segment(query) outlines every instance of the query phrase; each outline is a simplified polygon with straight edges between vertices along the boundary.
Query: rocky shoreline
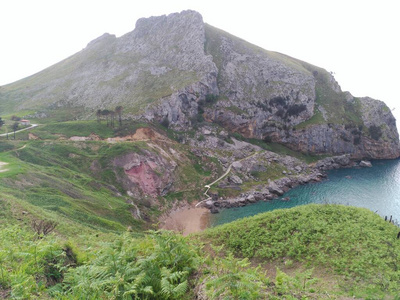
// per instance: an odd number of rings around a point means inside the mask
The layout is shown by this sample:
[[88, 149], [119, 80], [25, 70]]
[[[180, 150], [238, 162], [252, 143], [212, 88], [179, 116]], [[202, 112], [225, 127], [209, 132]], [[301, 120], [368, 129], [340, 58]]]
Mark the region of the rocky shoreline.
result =
[[[297, 167], [297, 174], [289, 173], [286, 176], [273, 181], [269, 181], [269, 184], [264, 186], [259, 189], [241, 193], [238, 197], [225, 199], [219, 198], [217, 194], [210, 193], [211, 198], [203, 203], [202, 206], [209, 209], [211, 213], [218, 213], [220, 209], [240, 207], [255, 203], [259, 201], [267, 201], [278, 198], [291, 189], [297, 186], [315, 182], [319, 182], [327, 178], [326, 171], [334, 169], [357, 167], [370, 167], [372, 166], [371, 162], [362, 160], [358, 162], [351, 159], [349, 155], [342, 155], [340, 156], [328, 157], [308, 166], [309, 167], [303, 170]], [[234, 176], [230, 176], [231, 180], [235, 178]], [[233, 184], [232, 188], [236, 188]]]

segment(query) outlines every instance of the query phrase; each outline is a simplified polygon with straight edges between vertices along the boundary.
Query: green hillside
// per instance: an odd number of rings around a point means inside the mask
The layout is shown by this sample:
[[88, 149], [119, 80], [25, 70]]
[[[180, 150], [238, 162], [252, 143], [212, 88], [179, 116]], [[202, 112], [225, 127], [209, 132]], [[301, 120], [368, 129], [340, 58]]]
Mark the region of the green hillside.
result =
[[[194, 299], [196, 295], [207, 295], [208, 299], [347, 299], [351, 297], [359, 299], [397, 299], [400, 291], [399, 285], [400, 275], [398, 268], [400, 256], [400, 242], [396, 237], [399, 229], [371, 212], [364, 209], [334, 205], [308, 205], [290, 209], [273, 211], [211, 229], [197, 235], [184, 238], [178, 234], [160, 231], [140, 234], [129, 232], [102, 234], [85, 233], [86, 240], [78, 242], [73, 236], [66, 240], [55, 233], [40, 237], [27, 226], [18, 226], [10, 220], [6, 227], [4, 220], [0, 225], [0, 234], [2, 241], [0, 248], [0, 295], [13, 298], [102, 299]], [[2, 215], [6, 215], [12, 209], [2, 201]]]
[[[185, 225], [173, 219], [173, 226], [166, 227], [166, 219], [181, 210], [190, 210], [199, 203], [211, 211], [274, 199], [296, 185], [323, 180], [328, 168], [350, 167], [361, 160], [398, 158], [400, 151], [394, 116], [383, 102], [367, 98], [356, 98], [341, 90], [331, 74], [325, 70], [280, 53], [265, 50], [204, 23], [200, 13], [186, 10], [180, 14], [140, 19], [135, 30], [118, 38], [105, 34], [74, 55], [36, 74], [0, 88], [0, 116], [4, 124], [0, 125], [0, 299], [344, 299], [400, 299], [400, 228], [365, 209], [334, 205], [309, 205], [266, 213], [183, 237]], [[21, 119], [29, 119], [33, 127], [20, 123]], [[174, 228], [176, 232], [159, 229]]]

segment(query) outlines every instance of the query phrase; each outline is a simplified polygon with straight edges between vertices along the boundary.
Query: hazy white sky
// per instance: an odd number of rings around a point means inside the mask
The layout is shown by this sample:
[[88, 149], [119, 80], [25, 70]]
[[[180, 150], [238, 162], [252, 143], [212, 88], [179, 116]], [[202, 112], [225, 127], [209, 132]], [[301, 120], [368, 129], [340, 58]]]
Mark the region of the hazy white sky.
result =
[[400, 50], [399, 39], [400, 19], [397, 0], [267, 0], [248, 0], [244, 1], [206, 0], [187, 1], [173, 0], [115, 0], [109, 1], [95, 0], [0, 0], [0, 85], [4, 85], [33, 74], [81, 50], [92, 40], [106, 32], [120, 36], [134, 29], [137, 18], [180, 12], [186, 9], [198, 10], [202, 15], [205, 22], [217, 27], [266, 49], [283, 53], [308, 62], [333, 72], [342, 89], [350, 91], [354, 96], [368, 96], [384, 101], [392, 108], [397, 107], [394, 113], [400, 117], [400, 105], [398, 108], [398, 80], [400, 69]]

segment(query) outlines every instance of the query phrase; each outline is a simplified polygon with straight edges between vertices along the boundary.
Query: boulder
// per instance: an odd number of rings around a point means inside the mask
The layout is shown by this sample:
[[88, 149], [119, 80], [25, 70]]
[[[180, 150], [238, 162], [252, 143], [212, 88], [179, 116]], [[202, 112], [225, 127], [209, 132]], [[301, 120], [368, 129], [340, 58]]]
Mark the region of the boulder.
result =
[[362, 160], [359, 164], [360, 167], [372, 167], [372, 165], [370, 161], [366, 161]]
[[233, 162], [232, 165], [233, 169], [237, 170], [241, 170], [243, 166], [241, 162], [237, 161]]
[[204, 206], [207, 208], [212, 209], [210, 208], [214, 207], [214, 204], [212, 200], [207, 200], [206, 202], [205, 200]]
[[213, 205], [210, 209], [210, 212], [213, 214], [215, 214], [219, 213], [219, 209], [214, 206]]
[[275, 182], [271, 182], [269, 185], [269, 191], [274, 194], [281, 195], [285, 194], [284, 193], [284, 191], [280, 188], [278, 186]]
[[229, 176], [228, 180], [232, 183], [235, 184], [240, 185], [244, 182], [236, 175], [233, 175]]
[[301, 166], [297, 166], [294, 168], [297, 173], [300, 173], [302, 171], [302, 167]]
[[343, 167], [344, 166], [348, 166], [351, 162], [349, 155], [340, 155], [342, 156], [337, 156], [333, 158], [335, 162], [336, 163]]
[[254, 203], [257, 202], [257, 201], [254, 196], [255, 195], [250, 194], [250, 195], [246, 197], [246, 201], [250, 203]]

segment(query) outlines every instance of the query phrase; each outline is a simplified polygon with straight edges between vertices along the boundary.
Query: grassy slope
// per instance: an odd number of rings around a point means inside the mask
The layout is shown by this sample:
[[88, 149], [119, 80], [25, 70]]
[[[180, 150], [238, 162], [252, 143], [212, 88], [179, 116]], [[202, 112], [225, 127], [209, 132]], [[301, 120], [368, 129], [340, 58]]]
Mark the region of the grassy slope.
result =
[[[32, 218], [44, 218], [52, 220], [60, 220], [62, 224], [66, 221], [90, 229], [110, 231], [124, 231], [129, 225], [135, 230], [142, 230], [145, 223], [134, 219], [130, 211], [135, 208], [127, 200], [133, 200], [138, 207], [152, 218], [161, 213], [143, 199], [129, 199], [117, 176], [117, 172], [124, 172], [112, 165], [113, 158], [132, 152], [141, 153], [145, 150], [160, 155], [159, 150], [150, 147], [142, 141], [111, 143], [100, 141], [76, 142], [65, 140], [56, 140], [61, 137], [67, 138], [75, 135], [88, 136], [92, 133], [97, 133], [104, 139], [119, 134], [131, 134], [144, 124], [130, 124], [114, 131], [105, 125], [105, 121], [99, 124], [95, 121], [73, 121], [75, 122], [49, 123], [30, 131], [40, 139], [35, 141], [7, 140], [3, 136], [0, 145], [0, 161], [9, 163], [2, 168], [7, 168], [8, 172], [0, 172], [0, 194], [4, 199], [15, 198], [20, 204], [19, 212], [26, 211], [32, 214]], [[180, 161], [176, 160], [178, 166], [174, 173], [175, 179], [173, 191], [156, 200], [167, 209], [175, 200], [193, 201], [201, 198], [202, 187], [211, 175], [210, 168], [215, 168], [217, 163], [210, 159], [201, 159], [190, 153], [190, 149], [185, 145], [169, 143], [163, 146], [172, 147], [181, 154]], [[28, 132], [17, 133], [17, 139], [27, 138]], [[60, 225], [60, 230], [68, 229], [68, 226]], [[91, 169], [94, 162], [97, 166]]]
[[[59, 121], [74, 120], [78, 118], [86, 118], [90, 115], [94, 116], [94, 110], [86, 110], [81, 107], [77, 108], [69, 103], [64, 102], [72, 94], [94, 88], [105, 92], [96, 94], [88, 98], [88, 102], [98, 101], [98, 108], [114, 109], [116, 105], [123, 105], [125, 111], [136, 115], [143, 112], [146, 106], [170, 95], [174, 92], [187, 86], [199, 80], [199, 76], [196, 72], [188, 70], [179, 70], [173, 65], [164, 65], [169, 71], [160, 75], [152, 75], [145, 59], [138, 53], [116, 53], [115, 47], [117, 40], [109, 40], [94, 46], [88, 47], [77, 53], [33, 75], [7, 85], [0, 87], [0, 111], [2, 115], [25, 110], [45, 112], [50, 119]], [[111, 73], [114, 76], [100, 76], [96, 82], [86, 82], [86, 79], [96, 73]], [[118, 88], [120, 93], [109, 92]], [[105, 65], [115, 66], [109, 70]], [[150, 46], [153, 41], [149, 40]], [[32, 101], [38, 94], [39, 96]]]
[[[364, 209], [334, 205], [307, 205], [284, 210], [277, 210], [214, 228], [191, 237], [183, 238], [176, 234], [153, 233], [142, 235], [127, 233], [123, 235], [83, 233], [90, 248], [85, 249], [76, 245], [76, 237], [71, 237], [68, 242], [52, 234], [38, 240], [28, 227], [18, 225], [11, 219], [0, 223], [0, 291], [1, 295], [63, 299], [85, 299], [90, 297], [123, 299], [126, 295], [138, 293], [141, 300], [146, 292], [150, 299], [193, 299], [195, 291], [206, 294], [213, 300], [223, 296], [228, 299], [347, 299], [353, 297], [368, 299], [396, 299], [400, 292], [399, 286], [400, 274], [398, 267], [400, 256], [400, 243], [396, 236], [399, 229], [371, 212]], [[7, 214], [13, 209], [0, 200], [1, 206]], [[167, 297], [167, 287], [172, 290]], [[151, 296], [150, 285], [155, 296]], [[109, 243], [99, 243], [100, 239]]]
[[[200, 284], [209, 295], [223, 294], [233, 296], [239, 294], [248, 299], [256, 299], [267, 295], [273, 299], [305, 296], [314, 299], [324, 298], [328, 293], [335, 298], [350, 296], [376, 298], [395, 296], [399, 291], [397, 284], [400, 280], [400, 275], [397, 266], [400, 261], [400, 242], [396, 238], [398, 228], [385, 222], [378, 216], [364, 209], [330, 205], [309, 205], [286, 210], [278, 210], [211, 229], [195, 237], [182, 240], [184, 244], [188, 243], [198, 250], [189, 252], [199, 263], [190, 266], [190, 270], [198, 274], [198, 281], [191, 284]], [[111, 144], [102, 141], [76, 142], [47, 139], [35, 141], [1, 141], [0, 161], [8, 162], [9, 172], [0, 173], [0, 234], [4, 241], [0, 247], [0, 266], [13, 272], [0, 278], [4, 288], [0, 288], [0, 294], [25, 293], [43, 296], [49, 293], [46, 286], [37, 286], [38, 280], [48, 280], [48, 257], [59, 260], [63, 257], [61, 249], [72, 247], [89, 273], [84, 276], [95, 276], [98, 265], [110, 263], [105, 260], [96, 260], [98, 250], [105, 255], [111, 251], [117, 255], [125, 255], [119, 246], [102, 245], [100, 241], [119, 241], [121, 233], [129, 226], [139, 232], [146, 227], [143, 223], [132, 218], [125, 197], [120, 197], [107, 187], [111, 184], [122, 191], [108, 163], [115, 157], [128, 152], [137, 151], [147, 147], [143, 142], [130, 142]], [[212, 169], [222, 172], [212, 159], [203, 161], [188, 151], [187, 146], [176, 143], [174, 149], [186, 154], [186, 158], [179, 162], [177, 189], [160, 200], [167, 205], [175, 200], [190, 200], [198, 196], [204, 183], [214, 176]], [[68, 137], [77, 133], [88, 135], [104, 126], [95, 122], [50, 123], [33, 130], [40, 138], [55, 137], [62, 134]], [[32, 220], [49, 220], [58, 222], [55, 236], [51, 235], [41, 242], [35, 242], [31, 227]], [[149, 245], [148, 237], [144, 238], [133, 236], [123, 243], [138, 245], [137, 251], [142, 252], [141, 245]], [[97, 159], [103, 171], [97, 175], [90, 170], [90, 165]], [[132, 124], [118, 131], [130, 134], [136, 127]], [[21, 248], [15, 249], [15, 238], [23, 241]], [[103, 137], [112, 136], [114, 132], [103, 130]], [[73, 269], [64, 268], [64, 271], [79, 276]], [[242, 283], [234, 289], [229, 280]], [[26, 256], [18, 254], [10, 257], [8, 253], [32, 253]], [[179, 133], [168, 130], [169, 136], [173, 137]], [[30, 289], [21, 290], [21, 282]], [[193, 293], [187, 292], [187, 298], [193, 297]], [[279, 175], [283, 171], [276, 165]], [[39, 248], [41, 254], [34, 259]], [[55, 252], [61, 255], [54, 258]], [[283, 151], [279, 146], [276, 151]]]
[[366, 209], [333, 205], [307, 205], [284, 210], [277, 210], [241, 220], [206, 231], [200, 236], [204, 242], [216, 245], [225, 245], [225, 250], [231, 251], [238, 257], [247, 257], [262, 265], [284, 269], [287, 273], [294, 273], [298, 270], [305, 270], [314, 268], [315, 277], [321, 276], [320, 285], [316, 284], [312, 289], [322, 293], [325, 288], [330, 293], [343, 294], [374, 299], [390, 295], [395, 296], [399, 294], [400, 271], [398, 267], [400, 260], [400, 240], [396, 238], [399, 228], [389, 223], [385, 222], [382, 218]]
[[[131, 217], [130, 208], [124, 197], [118, 197], [106, 188], [109, 183], [104, 179], [95, 177], [90, 171], [90, 163], [99, 156], [90, 147], [95, 145], [84, 147], [69, 142], [61, 143], [36, 141], [28, 143], [25, 148], [0, 155], [0, 160], [10, 162], [7, 166], [10, 170], [1, 174], [4, 179], [0, 181], [1, 193], [4, 198], [11, 197], [18, 199], [24, 210], [31, 212], [33, 218], [45, 218], [53, 220], [60, 220], [62, 225], [65, 220], [99, 230], [122, 230], [128, 226], [139, 227], [140, 223]], [[100, 152], [103, 156], [107, 156], [107, 148]]]

